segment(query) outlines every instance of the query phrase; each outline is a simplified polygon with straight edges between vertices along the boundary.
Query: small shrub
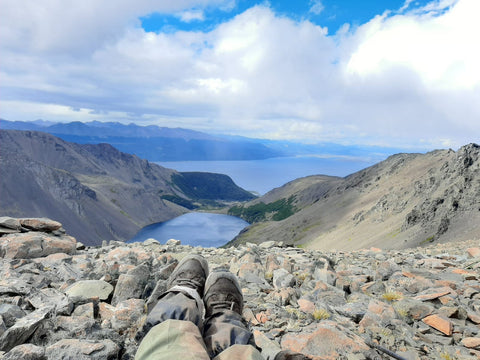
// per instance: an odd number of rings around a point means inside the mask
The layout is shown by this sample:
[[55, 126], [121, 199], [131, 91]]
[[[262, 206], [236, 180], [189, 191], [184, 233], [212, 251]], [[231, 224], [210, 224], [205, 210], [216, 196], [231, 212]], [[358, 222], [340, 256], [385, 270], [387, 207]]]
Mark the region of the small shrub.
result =
[[382, 298], [390, 302], [395, 301], [397, 301], [402, 298], [402, 294], [397, 292], [387, 292], [382, 295]]
[[326, 309], [321, 308], [317, 308], [312, 314], [315, 320], [324, 320], [329, 319], [331, 315], [330, 314]]

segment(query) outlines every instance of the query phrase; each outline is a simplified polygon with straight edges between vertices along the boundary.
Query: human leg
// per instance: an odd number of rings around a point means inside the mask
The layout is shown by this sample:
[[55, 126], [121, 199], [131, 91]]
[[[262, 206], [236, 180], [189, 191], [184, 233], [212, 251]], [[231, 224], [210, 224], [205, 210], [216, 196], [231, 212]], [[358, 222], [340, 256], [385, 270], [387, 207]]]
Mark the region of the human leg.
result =
[[210, 360], [200, 332], [197, 326], [193, 323], [189, 321], [176, 320], [169, 319], [155, 326], [149, 331], [142, 341], [135, 356], [135, 360], [170, 360], [174, 359], [189, 360]]
[[[227, 271], [218, 271], [211, 274], [207, 279], [205, 286], [204, 302], [206, 309], [206, 317], [204, 325], [203, 336], [208, 353], [213, 358], [217, 356], [215, 359], [263, 359], [256, 348], [252, 332], [250, 331], [246, 322], [242, 317], [243, 305], [243, 297], [239, 283], [235, 276], [231, 273]], [[225, 350], [230, 357], [225, 357]]]
[[[196, 354], [192, 359], [209, 359], [199, 328], [203, 326], [204, 306], [200, 293], [202, 296], [206, 277], [208, 274], [208, 264], [203, 257], [196, 255], [189, 255], [179, 263], [167, 281], [168, 291], [160, 297], [157, 303], [148, 315], [144, 324], [136, 336], [137, 342], [143, 338], [136, 355], [135, 359], [172, 359], [175, 354]], [[188, 357], [182, 356], [182, 360], [191, 359]], [[163, 354], [169, 354], [167, 358]]]

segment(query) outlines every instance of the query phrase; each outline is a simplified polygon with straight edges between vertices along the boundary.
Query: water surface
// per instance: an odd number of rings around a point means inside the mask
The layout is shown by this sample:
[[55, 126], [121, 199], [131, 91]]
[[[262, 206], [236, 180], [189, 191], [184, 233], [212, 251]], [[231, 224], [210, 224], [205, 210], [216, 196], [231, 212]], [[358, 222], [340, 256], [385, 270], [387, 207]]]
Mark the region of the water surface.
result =
[[186, 245], [208, 247], [218, 247], [224, 245], [235, 237], [244, 228], [249, 225], [246, 221], [237, 217], [219, 214], [194, 212], [185, 214], [165, 222], [150, 225], [140, 230], [129, 242], [142, 242], [149, 238], [153, 238], [164, 244], [170, 239], [176, 239], [181, 241], [182, 245]]
[[174, 169], [178, 171], [195, 171], [221, 173], [230, 176], [237, 185], [248, 191], [256, 192], [262, 195], [275, 188], [283, 185], [295, 179], [311, 175], [317, 175], [346, 176], [376, 163], [376, 160], [369, 158], [356, 158], [336, 157], [326, 158], [310, 156], [304, 156], [300, 157], [291, 157], [273, 158], [262, 160], [230, 161], [192, 161], [170, 162], [159, 162], [158, 164], [164, 167]]

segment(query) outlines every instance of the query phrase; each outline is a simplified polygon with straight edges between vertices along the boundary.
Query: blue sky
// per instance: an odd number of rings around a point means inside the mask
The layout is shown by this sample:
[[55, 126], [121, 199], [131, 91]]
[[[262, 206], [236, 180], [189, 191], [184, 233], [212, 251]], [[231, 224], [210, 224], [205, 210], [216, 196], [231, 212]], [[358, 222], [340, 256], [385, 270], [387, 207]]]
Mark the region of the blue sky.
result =
[[114, 0], [70, 2], [51, 0], [2, 0], [0, 8], [0, 117], [11, 120], [90, 121], [94, 120], [188, 128], [210, 133], [309, 142], [335, 142], [343, 144], [387, 145], [406, 148], [455, 148], [467, 143], [480, 141], [480, 49], [478, 45], [480, 0], [382, 0], [349, 1], [319, 0], [288, 1], [214, 0]]
[[[194, 16], [186, 21], [181, 19], [181, 13], [176, 14], [155, 12], [140, 18], [142, 27], [145, 31], [160, 32], [191, 31], [198, 31], [207, 32], [212, 30], [220, 24], [228, 21], [252, 7], [256, 5], [262, 5], [267, 6], [280, 16], [284, 16], [299, 21], [307, 20], [322, 27], [327, 27], [330, 34], [334, 34], [345, 24], [355, 27], [367, 22], [375, 16], [388, 11], [394, 12], [402, 8], [405, 2], [404, 0], [368, 0], [364, 1], [346, 0], [324, 0], [320, 1], [306, 0], [287, 0], [265, 1], [239, 0], [228, 6], [222, 7], [192, 8], [187, 11]], [[413, 2], [409, 6], [416, 7], [423, 6], [429, 2], [427, 0]]]

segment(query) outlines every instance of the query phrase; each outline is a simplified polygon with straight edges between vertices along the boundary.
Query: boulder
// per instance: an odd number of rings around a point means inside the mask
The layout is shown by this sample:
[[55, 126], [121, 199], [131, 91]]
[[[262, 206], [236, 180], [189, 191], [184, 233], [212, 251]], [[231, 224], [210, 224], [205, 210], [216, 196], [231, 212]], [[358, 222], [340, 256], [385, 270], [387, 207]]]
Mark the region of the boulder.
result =
[[65, 294], [71, 297], [83, 300], [88, 300], [97, 298], [101, 300], [106, 300], [110, 295], [114, 289], [112, 285], [102, 280], [82, 280], [77, 282], [76, 282], [70, 286], [65, 290]]
[[113, 341], [108, 339], [100, 341], [75, 339], [63, 339], [47, 347], [45, 353], [48, 359], [67, 359], [90, 360], [118, 359], [119, 347]]
[[27, 233], [11, 234], [0, 237], [0, 257], [15, 259], [26, 259], [44, 257], [51, 254], [58, 253], [74, 254], [76, 250], [76, 241], [73, 237], [64, 235], [62, 236], [55, 236], [50, 234], [37, 232], [29, 232]]
[[24, 227], [28, 229], [30, 229], [34, 231], [40, 231], [49, 232], [53, 231], [58, 230], [62, 227], [62, 224], [56, 221], [48, 219], [49, 218], [26, 218], [22, 219], [19, 219], [20, 224]]

